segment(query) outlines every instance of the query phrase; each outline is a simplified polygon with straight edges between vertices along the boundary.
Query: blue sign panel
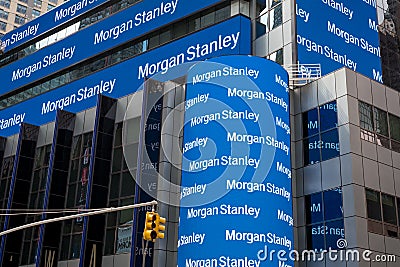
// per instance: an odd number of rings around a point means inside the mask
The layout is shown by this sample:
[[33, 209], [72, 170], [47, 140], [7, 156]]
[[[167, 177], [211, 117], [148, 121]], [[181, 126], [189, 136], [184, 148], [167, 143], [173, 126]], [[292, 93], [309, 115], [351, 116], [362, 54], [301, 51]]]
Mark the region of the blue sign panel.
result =
[[[185, 107], [185, 123], [184, 127], [181, 195], [178, 243], [178, 267], [199, 266], [278, 266], [278, 264], [291, 264], [289, 253], [293, 248], [293, 232], [290, 151], [289, 104], [288, 75], [284, 69], [274, 62], [261, 58], [246, 56], [227, 56], [196, 64], [190, 70], [188, 76]], [[270, 250], [282, 251], [280, 259], [269, 254]]]
[[0, 136], [8, 136], [18, 132], [20, 122], [28, 122], [37, 126], [54, 120], [56, 109], [65, 109], [72, 112], [78, 112], [96, 105], [96, 95], [103, 94], [115, 98], [121, 97], [134, 92], [140, 87], [145, 78], [159, 71], [166, 74], [168, 69], [180, 64], [226, 54], [247, 54], [251, 53], [250, 22], [247, 18], [238, 16], [231, 19], [156, 49], [84, 78], [1, 111], [0, 112]]
[[[2, 85], [0, 94], [3, 94], [63, 69], [104, 51], [138, 37], [163, 25], [186, 16], [191, 13], [204, 8], [219, 1], [214, 0], [200, 1], [159, 0], [155, 1], [144, 1], [137, 4], [68, 37], [14, 63], [6, 66], [1, 69]], [[204, 51], [196, 48], [191, 51], [195, 57]]]
[[108, 1], [106, 0], [70, 0], [44, 14], [36, 19], [29, 22], [6, 34], [0, 39], [0, 45], [4, 50], [2, 51], [6, 52], [48, 31], [53, 29], [66, 22]]
[[[297, 23], [297, 32], [298, 60], [300, 64], [321, 64], [321, 71], [323, 76], [344, 66], [357, 72], [365, 75], [377, 81], [382, 82], [381, 56], [379, 42], [376, 5], [376, 1], [348, 1], [318, 0], [314, 1], [304, 0], [298, 0], [296, 5]], [[309, 74], [307, 68], [303, 68], [302, 76], [308, 77]]]

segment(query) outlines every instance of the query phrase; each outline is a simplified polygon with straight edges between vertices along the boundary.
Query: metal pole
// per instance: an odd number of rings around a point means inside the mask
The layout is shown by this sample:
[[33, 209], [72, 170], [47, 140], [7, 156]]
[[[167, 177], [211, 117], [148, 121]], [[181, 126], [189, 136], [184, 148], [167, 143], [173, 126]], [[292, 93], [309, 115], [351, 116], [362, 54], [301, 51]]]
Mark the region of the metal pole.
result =
[[123, 210], [136, 208], [146, 206], [157, 205], [157, 201], [153, 201], [149, 202], [130, 205], [119, 207], [114, 208], [114, 207], [107, 208], [95, 211], [82, 213], [73, 215], [65, 216], [57, 218], [49, 219], [41, 221], [35, 222], [10, 229], [6, 230], [7, 231], [0, 232], [0, 236], [6, 235], [6, 234], [32, 227], [53, 222], [61, 221], [70, 219], [74, 219], [80, 217], [95, 215], [119, 211]]

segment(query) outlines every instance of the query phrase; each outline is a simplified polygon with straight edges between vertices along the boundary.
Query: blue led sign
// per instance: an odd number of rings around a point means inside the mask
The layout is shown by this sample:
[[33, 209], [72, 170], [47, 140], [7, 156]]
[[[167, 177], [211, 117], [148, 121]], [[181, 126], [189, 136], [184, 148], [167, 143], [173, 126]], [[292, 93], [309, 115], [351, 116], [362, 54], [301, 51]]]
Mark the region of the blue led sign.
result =
[[[377, 81], [382, 82], [381, 54], [380, 49], [379, 42], [376, 5], [374, 1], [357, 1], [317, 0], [313, 1], [305, 0], [298, 0], [296, 5], [297, 23], [297, 32], [298, 60], [300, 64], [321, 64], [321, 72], [323, 76], [344, 66], [357, 72], [365, 75]], [[307, 68], [303, 68], [302, 76], [308, 77], [309, 75]]]
[[46, 32], [90, 10], [108, 1], [106, 0], [70, 0], [40, 16], [36, 19], [31, 21], [4, 35], [1, 39], [0, 44], [6, 52], [24, 43], [29, 41]]
[[[261, 58], [246, 56], [226, 56], [196, 64], [190, 69], [187, 80], [183, 145], [182, 180], [178, 243], [178, 266], [283, 266], [291, 263], [288, 254], [293, 248], [293, 232], [290, 151], [289, 104], [288, 75], [284, 69], [274, 62]], [[270, 250], [285, 251], [288, 261], [279, 261], [277, 257], [269, 259]]]
[[[220, 1], [213, 0], [201, 1], [158, 0], [156, 1], [144, 1], [136, 4], [131, 7], [74, 34], [59, 42], [55, 43], [28, 56], [16, 62], [1, 68], [2, 86], [0, 90], [0, 94], [3, 94], [63, 69], [116, 46], [143, 35], [148, 32], [186, 16], [191, 13], [195, 12]], [[199, 51], [193, 51], [193, 53], [203, 53], [203, 50]]]
[[65, 109], [72, 112], [78, 112], [94, 106], [96, 102], [96, 95], [103, 94], [115, 98], [121, 97], [134, 92], [141, 86], [145, 77], [149, 77], [156, 72], [168, 73], [168, 69], [180, 64], [226, 54], [247, 54], [251, 53], [250, 42], [250, 21], [246, 18], [238, 16], [186, 37], [170, 43], [157, 49], [149, 51], [141, 55], [79, 80], [1, 111], [0, 112], [0, 136], [8, 136], [18, 132], [20, 122], [26, 122], [37, 125], [43, 124], [54, 120], [56, 109]]

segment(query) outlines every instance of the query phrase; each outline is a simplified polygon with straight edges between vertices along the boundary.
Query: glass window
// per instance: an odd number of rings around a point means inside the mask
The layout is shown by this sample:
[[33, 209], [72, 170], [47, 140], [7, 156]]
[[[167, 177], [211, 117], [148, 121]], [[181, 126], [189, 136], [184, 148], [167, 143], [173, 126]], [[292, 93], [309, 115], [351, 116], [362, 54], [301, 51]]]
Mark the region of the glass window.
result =
[[73, 184], [69, 185], [67, 197], [67, 202], [66, 207], [69, 208], [73, 207], [75, 206], [76, 192], [76, 184]]
[[307, 249], [314, 250], [314, 249], [319, 250], [321, 250], [325, 248], [324, 236], [325, 228], [323, 223], [319, 223], [321, 224], [316, 224], [311, 226], [307, 226], [306, 228], [307, 242]]
[[[256, 38], [268, 32], [282, 24], [282, 7], [281, 0], [271, 0], [266, 5], [265, 1], [257, 1], [256, 11], [259, 16], [257, 19], [256, 30]], [[248, 14], [248, 11], [243, 12]]]
[[122, 131], [123, 123], [118, 123], [116, 129], [114, 137], [115, 138], [114, 142], [114, 146], [121, 146], [122, 144]]
[[263, 35], [267, 32], [267, 14], [265, 14], [257, 18], [256, 25], [256, 38], [257, 38]]
[[321, 157], [320, 150], [322, 146], [320, 139], [318, 135], [311, 137], [304, 140], [304, 165], [313, 164], [317, 163], [321, 161]]
[[320, 119], [320, 131], [325, 131], [337, 127], [337, 106], [336, 101], [334, 101], [323, 105], [319, 107]]
[[[30, 242], [24, 242], [22, 251], [23, 253], [23, 255], [28, 255], [30, 248]], [[30, 262], [28, 262], [28, 257], [24, 256], [26, 257], [22, 257], [21, 262], [21, 264], [26, 265]]]
[[326, 233], [325, 231], [326, 239], [326, 248], [339, 249], [341, 249], [337, 247], [337, 241], [345, 237], [344, 234], [344, 220], [342, 219], [343, 220], [338, 220], [334, 221], [326, 222], [325, 227]]
[[50, 0], [48, 1], [57, 5], [58, 1], [59, 0]]
[[268, 10], [266, 0], [264, 1], [257, 1], [256, 4], [256, 13], [257, 15], [261, 15], [265, 13]]
[[322, 193], [318, 193], [314, 194], [305, 196], [306, 219], [306, 224], [311, 224], [324, 221], [323, 220], [323, 211], [322, 204], [323, 206], [322, 199]]
[[41, 8], [42, 4], [42, 0], [34, 0], [33, 3], [35, 7], [37, 7]]
[[50, 4], [48, 4], [47, 8], [47, 12], [48, 11], [54, 8], [56, 6], [54, 6]]
[[397, 200], [397, 209], [398, 221], [397, 219], [398, 222], [399, 227], [400, 225], [400, 198], [396, 198]]
[[313, 135], [318, 134], [319, 130], [318, 111], [318, 110], [319, 109], [315, 108], [302, 114], [303, 122], [303, 136], [306, 137]]
[[383, 136], [377, 135], [376, 137], [376, 141], [377, 145], [385, 147], [389, 149], [390, 149], [390, 142], [389, 138]]
[[306, 221], [307, 249], [314, 249], [318, 250], [332, 248], [337, 249], [336, 243], [339, 238], [344, 238], [344, 226], [342, 196], [342, 188], [337, 188], [305, 196]]
[[70, 236], [64, 236], [62, 240], [60, 252], [60, 260], [66, 260], [68, 259], [69, 249]]
[[106, 255], [110, 255], [114, 254], [114, 247], [115, 237], [115, 233], [114, 229], [111, 229], [106, 231], [105, 243], [104, 254]]
[[390, 133], [390, 137], [395, 140], [400, 142], [400, 118], [391, 114], [389, 114]]
[[160, 44], [163, 44], [171, 40], [172, 39], [171, 35], [171, 31], [170, 29], [166, 29], [166, 30], [160, 33]]
[[11, 1], [9, 0], [0, 0], [0, 5], [5, 7], [10, 8], [10, 5]]
[[336, 129], [321, 134], [321, 139], [320, 143], [321, 149], [321, 159], [323, 160], [327, 160], [336, 157], [340, 155], [340, 148], [338, 130]]
[[368, 218], [376, 220], [381, 221], [382, 217], [381, 216], [381, 207], [380, 196], [379, 192], [368, 189], [366, 189], [367, 212], [367, 214]]
[[280, 49], [273, 53], [268, 56], [269, 59], [281, 65], [283, 65], [284, 61], [283, 56], [283, 48]]
[[395, 197], [386, 194], [382, 194], [381, 196], [382, 198], [382, 202], [383, 220], [384, 222], [392, 224], [397, 225], [396, 206], [395, 201]]
[[[107, 216], [107, 227], [115, 227], [117, 224], [117, 213], [113, 212], [114, 213], [108, 213]], [[112, 207], [118, 206], [118, 201], [111, 201], [109, 206]]]
[[[133, 218], [133, 210], [131, 209], [127, 210], [120, 211], [119, 224], [121, 225], [126, 224], [131, 222]], [[129, 198], [121, 201], [121, 206], [131, 205], [134, 204], [133, 198]]]
[[115, 199], [119, 197], [120, 181], [120, 174], [118, 173], [119, 174], [112, 175], [111, 179], [110, 192], [110, 199]]
[[342, 188], [337, 188], [327, 191], [325, 191], [323, 195], [324, 201], [324, 207], [328, 207], [324, 209], [324, 220], [329, 220], [341, 218], [343, 217], [342, 193]]
[[173, 34], [174, 34], [173, 38], [178, 38], [185, 35], [188, 31], [187, 30], [187, 23], [181, 23], [179, 24], [175, 24], [173, 29]]
[[361, 132], [361, 139], [368, 141], [387, 148], [400, 153], [400, 118], [363, 102], [359, 101], [359, 109]]
[[250, 4], [249, 0], [240, 0], [239, 5], [240, 5], [239, 10], [240, 8], [240, 13], [246, 16], [250, 16]]
[[36, 10], [37, 9], [32, 9], [32, 16], [36, 18], [36, 17], [40, 16], [40, 11]]
[[74, 259], [79, 258], [80, 254], [81, 240], [81, 234], [77, 235], [73, 235], [72, 238], [71, 244], [70, 259]]
[[19, 1], [24, 3], [28, 3], [28, 0], [19, 0]]
[[122, 148], [115, 148], [114, 151], [113, 162], [112, 166], [112, 170], [113, 172], [120, 171], [121, 169], [122, 163], [121, 165], [122, 160], [123, 152]]
[[[37, 244], [38, 242], [37, 241], [33, 243], [32, 246], [31, 250], [30, 251], [31, 251], [28, 264], [33, 263], [35, 262], [36, 254]], [[29, 251], [28, 251], [25, 252], [29, 255]]]
[[373, 117], [372, 106], [366, 103], [360, 101], [359, 104], [360, 123], [360, 127], [369, 131], [373, 131], [374, 130], [373, 123]]
[[81, 154], [82, 137], [80, 134], [79, 136], [75, 136], [73, 139], [72, 146], [72, 158], [76, 158], [80, 156]]
[[6, 29], [7, 23], [2, 21], [0, 21], [0, 30], [1, 30], [5, 31]]
[[188, 26], [189, 28], [189, 32], [191, 32], [199, 30], [201, 27], [200, 18], [196, 18], [196, 19], [189, 20]]
[[304, 165], [313, 164], [320, 162], [320, 152], [321, 144], [319, 138], [319, 136], [317, 135], [304, 140], [303, 145], [304, 145], [303, 150], [304, 148]]
[[24, 14], [26, 14], [27, 10], [27, 7], [19, 4], [17, 6], [17, 12]]
[[271, 30], [281, 25], [282, 25], [282, 6], [281, 1], [272, 1], [271, 9], [272, 8], [273, 8], [270, 12], [270, 20]]
[[21, 25], [25, 23], [25, 18], [22, 17], [18, 15], [15, 15], [15, 21], [14, 19], [15, 23], [20, 24], [21, 24]]
[[206, 27], [215, 23], [215, 12], [211, 12], [211, 13], [203, 15], [201, 18], [201, 26], [202, 28]]
[[160, 44], [159, 39], [159, 34], [156, 34], [152, 36], [149, 39], [149, 49], [151, 49], [158, 46]]
[[9, 13], [8, 12], [1, 9], [0, 10], [0, 18], [8, 20], [6, 19], [8, 19], [8, 15]]
[[124, 172], [122, 175], [121, 195], [121, 197], [131, 196], [134, 195], [135, 189], [135, 183], [133, 178], [130, 173], [131, 172]]
[[397, 142], [392, 140], [391, 143], [391, 147], [393, 151], [400, 153], [400, 142]]
[[387, 117], [387, 113], [384, 111], [374, 107], [374, 124], [376, 133], [385, 136], [389, 137], [388, 122]]
[[215, 18], [216, 22], [220, 22], [230, 17], [231, 11], [231, 9], [229, 5], [220, 9], [216, 10], [215, 14]]

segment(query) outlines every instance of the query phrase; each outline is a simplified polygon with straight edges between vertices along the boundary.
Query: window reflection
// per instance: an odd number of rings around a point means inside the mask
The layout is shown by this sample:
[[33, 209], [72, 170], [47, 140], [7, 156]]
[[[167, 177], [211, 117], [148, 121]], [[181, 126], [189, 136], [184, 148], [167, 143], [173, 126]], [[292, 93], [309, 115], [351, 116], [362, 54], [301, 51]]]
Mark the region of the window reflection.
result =
[[313, 164], [336, 157], [340, 155], [340, 150], [339, 135], [337, 127], [337, 106], [336, 101], [333, 101], [303, 113], [302, 117], [303, 137], [305, 137], [303, 142], [304, 146], [303, 148], [304, 152], [304, 165]]
[[345, 233], [344, 229], [342, 192], [342, 188], [334, 188], [334, 189], [305, 196], [306, 224], [307, 249], [318, 250], [333, 248], [331, 249], [338, 249], [336, 245], [338, 239], [344, 238]]
[[373, 233], [382, 234], [391, 237], [397, 238], [399, 235], [399, 231], [398, 226], [400, 226], [400, 220], [398, 220], [400, 213], [400, 198], [394, 196], [370, 189], [366, 188], [365, 192], [367, 208], [368, 226], [368, 231]]
[[400, 153], [400, 118], [394, 115], [390, 114], [367, 103], [359, 101], [359, 111], [361, 134], [361, 139], [370, 142], [375, 143], [380, 146], [393, 150]]
[[256, 10], [258, 17], [256, 20], [256, 33], [258, 37], [274, 29], [279, 26], [283, 24], [282, 9], [282, 0], [268, 0], [266, 1], [261, 1], [261, 3], [257, 3]]

